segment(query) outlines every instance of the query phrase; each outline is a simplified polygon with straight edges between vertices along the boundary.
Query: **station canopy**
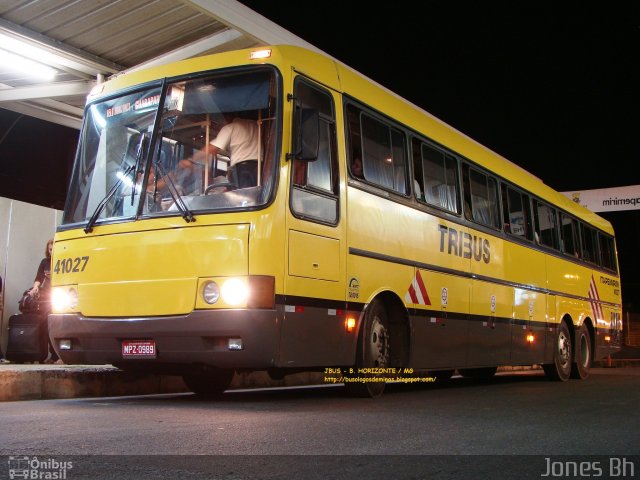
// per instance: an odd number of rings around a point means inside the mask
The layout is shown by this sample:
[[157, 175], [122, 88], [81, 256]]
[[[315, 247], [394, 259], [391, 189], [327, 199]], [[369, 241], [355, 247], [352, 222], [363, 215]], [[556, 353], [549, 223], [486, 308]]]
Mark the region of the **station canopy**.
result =
[[118, 74], [189, 58], [220, 52], [269, 44], [285, 44], [302, 46], [318, 51], [318, 49], [235, 0], [83, 0], [79, 2], [62, 0], [16, 0], [0, 3], [0, 108], [12, 111], [69, 127], [79, 129], [87, 94], [95, 84]]

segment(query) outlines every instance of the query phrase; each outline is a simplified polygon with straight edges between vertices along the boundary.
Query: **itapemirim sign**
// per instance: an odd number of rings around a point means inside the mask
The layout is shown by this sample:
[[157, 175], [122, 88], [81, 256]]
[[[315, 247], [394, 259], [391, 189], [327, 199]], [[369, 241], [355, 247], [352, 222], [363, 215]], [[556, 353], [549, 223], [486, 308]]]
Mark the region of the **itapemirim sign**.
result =
[[561, 192], [566, 196], [588, 209], [594, 212], [602, 212], [632, 210], [640, 209], [640, 185], [628, 186], [611, 188], [587, 190], [568, 192]]

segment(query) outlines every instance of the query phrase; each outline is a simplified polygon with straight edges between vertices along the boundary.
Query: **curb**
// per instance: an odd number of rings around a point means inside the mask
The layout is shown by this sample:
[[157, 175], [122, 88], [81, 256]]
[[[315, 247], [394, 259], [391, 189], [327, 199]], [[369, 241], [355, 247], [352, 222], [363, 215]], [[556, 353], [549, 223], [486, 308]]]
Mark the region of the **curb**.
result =
[[167, 376], [134, 374], [121, 371], [113, 367], [84, 367], [66, 368], [62, 368], [4, 369], [0, 372], [0, 401], [11, 401], [45, 399], [56, 399], [105, 396], [140, 395], [155, 393], [174, 393], [188, 391], [181, 378]]
[[[110, 365], [98, 366], [54, 365], [19, 365], [7, 364], [0, 366], [0, 401], [12, 401], [93, 397], [102, 397], [190, 392], [180, 376], [141, 374], [122, 371]], [[236, 373], [229, 389], [262, 388], [323, 384], [323, 374], [314, 372], [286, 375], [283, 380], [273, 380], [266, 372]]]

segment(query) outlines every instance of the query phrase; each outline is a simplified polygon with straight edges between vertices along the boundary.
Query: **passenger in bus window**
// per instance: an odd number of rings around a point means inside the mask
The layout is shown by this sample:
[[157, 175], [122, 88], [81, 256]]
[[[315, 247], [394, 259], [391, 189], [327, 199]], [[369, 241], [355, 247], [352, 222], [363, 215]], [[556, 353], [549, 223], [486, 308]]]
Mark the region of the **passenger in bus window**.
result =
[[355, 155], [351, 165], [351, 172], [353, 176], [357, 178], [364, 179], [363, 171], [363, 167], [362, 160], [360, 155]]
[[222, 152], [228, 154], [230, 159], [229, 180], [240, 188], [252, 187], [257, 185], [257, 175], [259, 155], [259, 131], [257, 121], [236, 117], [230, 122], [225, 124], [220, 130], [217, 137], [210, 144], [214, 154]]

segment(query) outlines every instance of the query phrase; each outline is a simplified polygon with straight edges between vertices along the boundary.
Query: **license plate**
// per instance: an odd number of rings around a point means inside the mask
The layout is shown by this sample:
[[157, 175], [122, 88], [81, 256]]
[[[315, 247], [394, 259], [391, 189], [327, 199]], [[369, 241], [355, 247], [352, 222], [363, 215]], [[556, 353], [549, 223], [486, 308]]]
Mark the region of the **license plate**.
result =
[[155, 341], [151, 340], [124, 340], [122, 343], [122, 358], [156, 358], [156, 348]]

